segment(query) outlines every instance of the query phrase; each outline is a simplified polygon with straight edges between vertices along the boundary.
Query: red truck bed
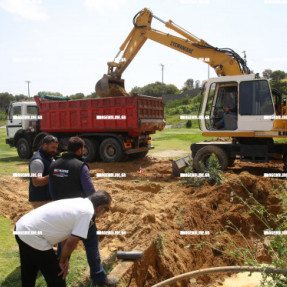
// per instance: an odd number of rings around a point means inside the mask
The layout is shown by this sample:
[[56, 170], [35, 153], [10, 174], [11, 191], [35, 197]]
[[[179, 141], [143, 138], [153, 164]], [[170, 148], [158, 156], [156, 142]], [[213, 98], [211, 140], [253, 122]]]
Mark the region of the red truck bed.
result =
[[[137, 136], [145, 132], [153, 133], [157, 130], [161, 130], [165, 127], [164, 110], [164, 104], [162, 99], [153, 97], [134, 95], [129, 97], [99, 98], [93, 99], [71, 100], [60, 101], [43, 99], [36, 95], [35, 100], [39, 109], [39, 113], [42, 117], [40, 124], [41, 131], [53, 133], [58, 132], [126, 132], [131, 136]], [[125, 119], [100, 119], [96, 116], [125, 116]]]

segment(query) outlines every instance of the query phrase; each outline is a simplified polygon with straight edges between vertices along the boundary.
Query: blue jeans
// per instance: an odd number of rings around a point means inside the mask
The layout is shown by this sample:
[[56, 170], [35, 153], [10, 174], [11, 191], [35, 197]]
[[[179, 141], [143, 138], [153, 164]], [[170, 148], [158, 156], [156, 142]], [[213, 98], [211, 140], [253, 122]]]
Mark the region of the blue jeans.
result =
[[90, 268], [90, 276], [92, 279], [94, 283], [102, 283], [106, 280], [107, 275], [101, 263], [98, 241], [96, 224], [94, 223], [89, 229], [87, 239], [82, 239], [83, 242], [85, 246], [87, 258]]
[[[217, 128], [220, 129], [225, 127], [225, 122], [224, 117], [226, 114], [226, 112], [224, 112], [224, 114], [222, 118], [216, 123]], [[235, 115], [233, 116], [237, 115], [237, 114], [233, 112], [229, 112], [230, 115]]]
[[[96, 224], [94, 223], [89, 229], [87, 239], [82, 239], [83, 242], [85, 247], [86, 253], [87, 258], [90, 269], [90, 276], [94, 284], [100, 283], [104, 283], [105, 279], [106, 279], [107, 275], [101, 263], [98, 241]], [[58, 246], [57, 255], [59, 256], [61, 252], [61, 243], [59, 243]]]

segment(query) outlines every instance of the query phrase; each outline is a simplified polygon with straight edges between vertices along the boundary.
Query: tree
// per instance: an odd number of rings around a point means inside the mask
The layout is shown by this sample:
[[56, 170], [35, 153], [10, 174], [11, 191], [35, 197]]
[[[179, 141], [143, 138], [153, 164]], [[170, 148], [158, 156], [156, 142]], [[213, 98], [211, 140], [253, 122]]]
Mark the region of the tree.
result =
[[14, 99], [13, 95], [7, 92], [3, 93], [0, 93], [0, 108], [1, 110], [5, 110], [5, 109], [9, 104], [9, 103], [13, 101]]
[[77, 93], [73, 95], [68, 96], [72, 99], [82, 99], [86, 96], [82, 93]]
[[201, 81], [197, 80], [195, 82], [195, 87], [196, 89], [200, 88], [200, 82]]
[[185, 81], [187, 82], [184, 83], [184, 87], [188, 89], [189, 90], [195, 89], [194, 88], [194, 80], [193, 79], [189, 79]]
[[262, 73], [263, 77], [269, 80], [271, 77], [270, 76], [272, 72], [272, 70], [270, 69], [265, 69]]
[[87, 95], [86, 99], [87, 98], [97, 98], [97, 96], [96, 92], [92, 92], [91, 94]]
[[145, 95], [156, 97], [160, 97], [164, 95], [171, 94], [179, 94], [179, 90], [178, 89], [175, 85], [171, 84], [168, 85], [160, 82], [154, 82], [156, 83], [149, 84], [143, 87], [134, 87], [131, 91], [130, 93], [136, 93], [140, 94]]
[[[14, 97], [16, 101], [25, 101], [29, 100], [29, 97], [25, 95], [21, 94], [19, 95], [15, 95]], [[33, 100], [33, 98], [30, 99]]]
[[286, 79], [287, 75], [284, 71], [278, 70], [274, 71], [270, 74], [271, 81], [270, 79], [270, 81], [271, 87], [276, 89], [280, 91], [282, 93], [286, 95], [287, 93], [287, 83]]
[[286, 74], [285, 72], [280, 70], [275, 70], [277, 71], [273, 71], [270, 75], [271, 80], [275, 81], [279, 81], [285, 79], [287, 75]]

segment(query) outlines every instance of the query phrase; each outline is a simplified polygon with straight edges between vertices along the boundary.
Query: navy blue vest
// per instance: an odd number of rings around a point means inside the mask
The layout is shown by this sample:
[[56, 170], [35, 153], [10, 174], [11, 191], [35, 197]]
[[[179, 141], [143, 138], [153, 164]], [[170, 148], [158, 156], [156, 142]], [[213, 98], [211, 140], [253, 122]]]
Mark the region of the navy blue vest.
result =
[[[52, 199], [49, 192], [49, 185], [47, 184], [43, 186], [37, 187], [34, 186], [32, 182], [32, 178], [30, 178], [29, 191], [29, 201], [43, 201], [52, 200]], [[44, 166], [44, 170], [41, 176], [45, 176], [49, 174], [49, 169], [51, 164], [53, 160], [53, 157], [49, 158], [45, 152], [44, 152], [41, 147], [33, 156], [30, 160], [29, 165], [29, 171], [31, 174], [30, 168], [30, 164], [33, 160], [38, 159], [39, 159], [43, 162]]]
[[61, 158], [55, 161], [51, 165], [49, 178], [54, 190], [55, 195], [57, 200], [62, 199], [80, 197], [85, 197], [82, 187], [81, 182], [81, 171], [83, 166], [86, 165], [81, 158], [74, 154], [69, 152], [62, 154]]

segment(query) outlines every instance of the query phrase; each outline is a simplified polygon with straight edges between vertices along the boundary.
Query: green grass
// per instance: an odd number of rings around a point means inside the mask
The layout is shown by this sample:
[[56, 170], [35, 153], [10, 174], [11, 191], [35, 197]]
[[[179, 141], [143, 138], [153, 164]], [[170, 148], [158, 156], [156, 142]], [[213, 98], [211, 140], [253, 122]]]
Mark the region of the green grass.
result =
[[200, 129], [191, 129], [183, 128], [179, 129], [165, 129], [162, 131], [158, 131], [153, 135], [151, 136], [152, 140], [152, 145], [156, 148], [150, 151], [150, 154], [158, 151], [171, 150], [182, 150], [190, 153], [190, 145], [193, 143], [199, 142], [207, 139], [211, 139], [211, 137], [202, 137]]
[[6, 134], [6, 130], [4, 128], [0, 128], [0, 175], [7, 175], [12, 176], [13, 173], [17, 172], [26, 173], [29, 171], [28, 166], [28, 160], [23, 160], [19, 158], [17, 152], [16, 148], [11, 148], [5, 143], [5, 139], [7, 138]]
[[[177, 125], [181, 123], [187, 122], [187, 120], [180, 119], [180, 115], [170, 115], [172, 116], [167, 116], [166, 119], [166, 125]], [[191, 120], [192, 124], [193, 129], [194, 128], [198, 128], [198, 120]]]
[[[0, 287], [16, 287], [21, 286], [21, 280], [20, 261], [18, 249], [18, 245], [12, 232], [14, 228], [10, 220], [6, 218], [0, 216], [0, 280]], [[72, 254], [70, 262], [70, 270], [69, 274], [66, 279], [67, 286], [72, 287], [80, 283], [80, 279], [82, 278], [84, 270], [87, 268], [88, 264], [86, 259], [86, 255], [84, 250], [75, 250]], [[43, 277], [39, 271], [36, 283], [36, 287], [43, 287], [47, 286], [45, 281]]]

